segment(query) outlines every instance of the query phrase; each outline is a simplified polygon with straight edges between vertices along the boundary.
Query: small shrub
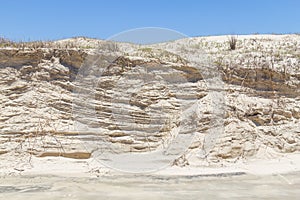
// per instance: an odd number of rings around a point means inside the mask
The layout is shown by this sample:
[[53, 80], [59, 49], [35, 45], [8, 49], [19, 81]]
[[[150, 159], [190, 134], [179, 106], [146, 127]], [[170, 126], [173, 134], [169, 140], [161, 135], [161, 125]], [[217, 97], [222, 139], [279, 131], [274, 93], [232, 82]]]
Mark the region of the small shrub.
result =
[[230, 50], [235, 50], [236, 48], [237, 40], [237, 36], [232, 36], [229, 38], [228, 39], [230, 47]]
[[0, 47], [9, 47], [14, 45], [14, 42], [8, 39], [0, 37]]

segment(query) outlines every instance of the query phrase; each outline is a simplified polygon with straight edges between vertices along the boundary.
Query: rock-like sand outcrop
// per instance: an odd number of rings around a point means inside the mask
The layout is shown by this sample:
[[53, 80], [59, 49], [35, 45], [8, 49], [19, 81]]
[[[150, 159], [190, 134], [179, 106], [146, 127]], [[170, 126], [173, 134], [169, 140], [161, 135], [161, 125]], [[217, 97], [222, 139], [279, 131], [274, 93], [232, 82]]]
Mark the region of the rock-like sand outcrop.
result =
[[[116, 153], [129, 152], [149, 152], [164, 148], [171, 142], [176, 130], [181, 127], [180, 134], [194, 132], [194, 138], [188, 144], [181, 157], [175, 160], [174, 164], [181, 166], [190, 165], [200, 166], [204, 164], [233, 163], [240, 159], [260, 157], [267, 158], [281, 154], [298, 152], [300, 148], [300, 35], [254, 35], [238, 37], [237, 50], [230, 51], [226, 36], [189, 38], [171, 42], [145, 46], [107, 42], [83, 38], [72, 39], [54, 42], [46, 48], [0, 48], [0, 108], [0, 154], [1, 160], [13, 152], [26, 152], [38, 157], [53, 156], [60, 156], [77, 159], [87, 159], [98, 149], [89, 143], [97, 144], [98, 140], [109, 146], [110, 150]], [[189, 115], [183, 120], [184, 110], [196, 103], [194, 115]]]

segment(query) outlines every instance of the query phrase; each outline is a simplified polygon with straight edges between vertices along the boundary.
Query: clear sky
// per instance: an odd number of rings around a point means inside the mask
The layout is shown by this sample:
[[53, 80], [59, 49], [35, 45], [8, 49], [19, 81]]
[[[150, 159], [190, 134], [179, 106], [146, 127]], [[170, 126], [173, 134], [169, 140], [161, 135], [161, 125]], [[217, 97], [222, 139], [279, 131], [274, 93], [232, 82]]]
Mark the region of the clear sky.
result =
[[300, 32], [300, 0], [186, 0], [80, 0], [2, 0], [0, 3], [0, 36], [15, 40], [48, 40], [59, 39], [77, 36], [84, 36], [103, 39], [107, 38], [122, 31], [135, 28], [148, 27], [161, 27], [175, 30], [191, 36], [230, 34], [273, 33], [293, 33]]

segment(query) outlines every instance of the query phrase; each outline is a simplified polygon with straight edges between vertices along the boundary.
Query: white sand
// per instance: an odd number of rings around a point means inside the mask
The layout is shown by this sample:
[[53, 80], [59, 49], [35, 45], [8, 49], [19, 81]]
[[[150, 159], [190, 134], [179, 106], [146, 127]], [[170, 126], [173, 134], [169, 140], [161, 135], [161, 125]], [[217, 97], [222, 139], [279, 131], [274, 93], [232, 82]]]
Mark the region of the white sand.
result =
[[[93, 159], [85, 159], [79, 160], [60, 157], [51, 157], [39, 158], [33, 157], [20, 160], [12, 157], [14, 155], [1, 155], [0, 172], [0, 176], [15, 175], [51, 175], [69, 177], [91, 177], [109, 175], [107, 176], [112, 176], [126, 173], [124, 172], [117, 171], [107, 168], [97, 161]], [[261, 175], [282, 174], [296, 172], [300, 171], [300, 153], [295, 153], [293, 154], [287, 154], [279, 158], [273, 159], [253, 159], [246, 161], [242, 161], [232, 164], [228, 164], [223, 167], [199, 166], [189, 166], [183, 167], [171, 166], [159, 171], [148, 174], [153, 175], [180, 176], [214, 175], [227, 173], [231, 174], [242, 173], [257, 175]]]

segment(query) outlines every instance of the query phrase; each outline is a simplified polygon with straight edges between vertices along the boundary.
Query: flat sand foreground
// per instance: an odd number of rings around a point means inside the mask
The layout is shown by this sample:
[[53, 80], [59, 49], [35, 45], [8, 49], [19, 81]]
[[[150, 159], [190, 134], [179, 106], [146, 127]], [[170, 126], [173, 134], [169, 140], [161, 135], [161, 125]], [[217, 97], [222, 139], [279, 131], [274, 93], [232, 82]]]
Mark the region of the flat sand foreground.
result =
[[[0, 199], [13, 200], [28, 198], [35, 200], [40, 199], [93, 199], [97, 198], [104, 199], [189, 199], [251, 199], [255, 198], [266, 199], [297, 199], [299, 195], [300, 177], [298, 172], [283, 174], [261, 175], [255, 175], [236, 173], [229, 173], [230, 169], [222, 171], [227, 173], [219, 174], [213, 174], [219, 170], [211, 170], [209, 175], [180, 176], [158, 175], [120, 175], [96, 177], [79, 177], [78, 174], [72, 174], [72, 177], [48, 175], [21, 175], [0, 177]], [[187, 173], [196, 173], [190, 171]]]

